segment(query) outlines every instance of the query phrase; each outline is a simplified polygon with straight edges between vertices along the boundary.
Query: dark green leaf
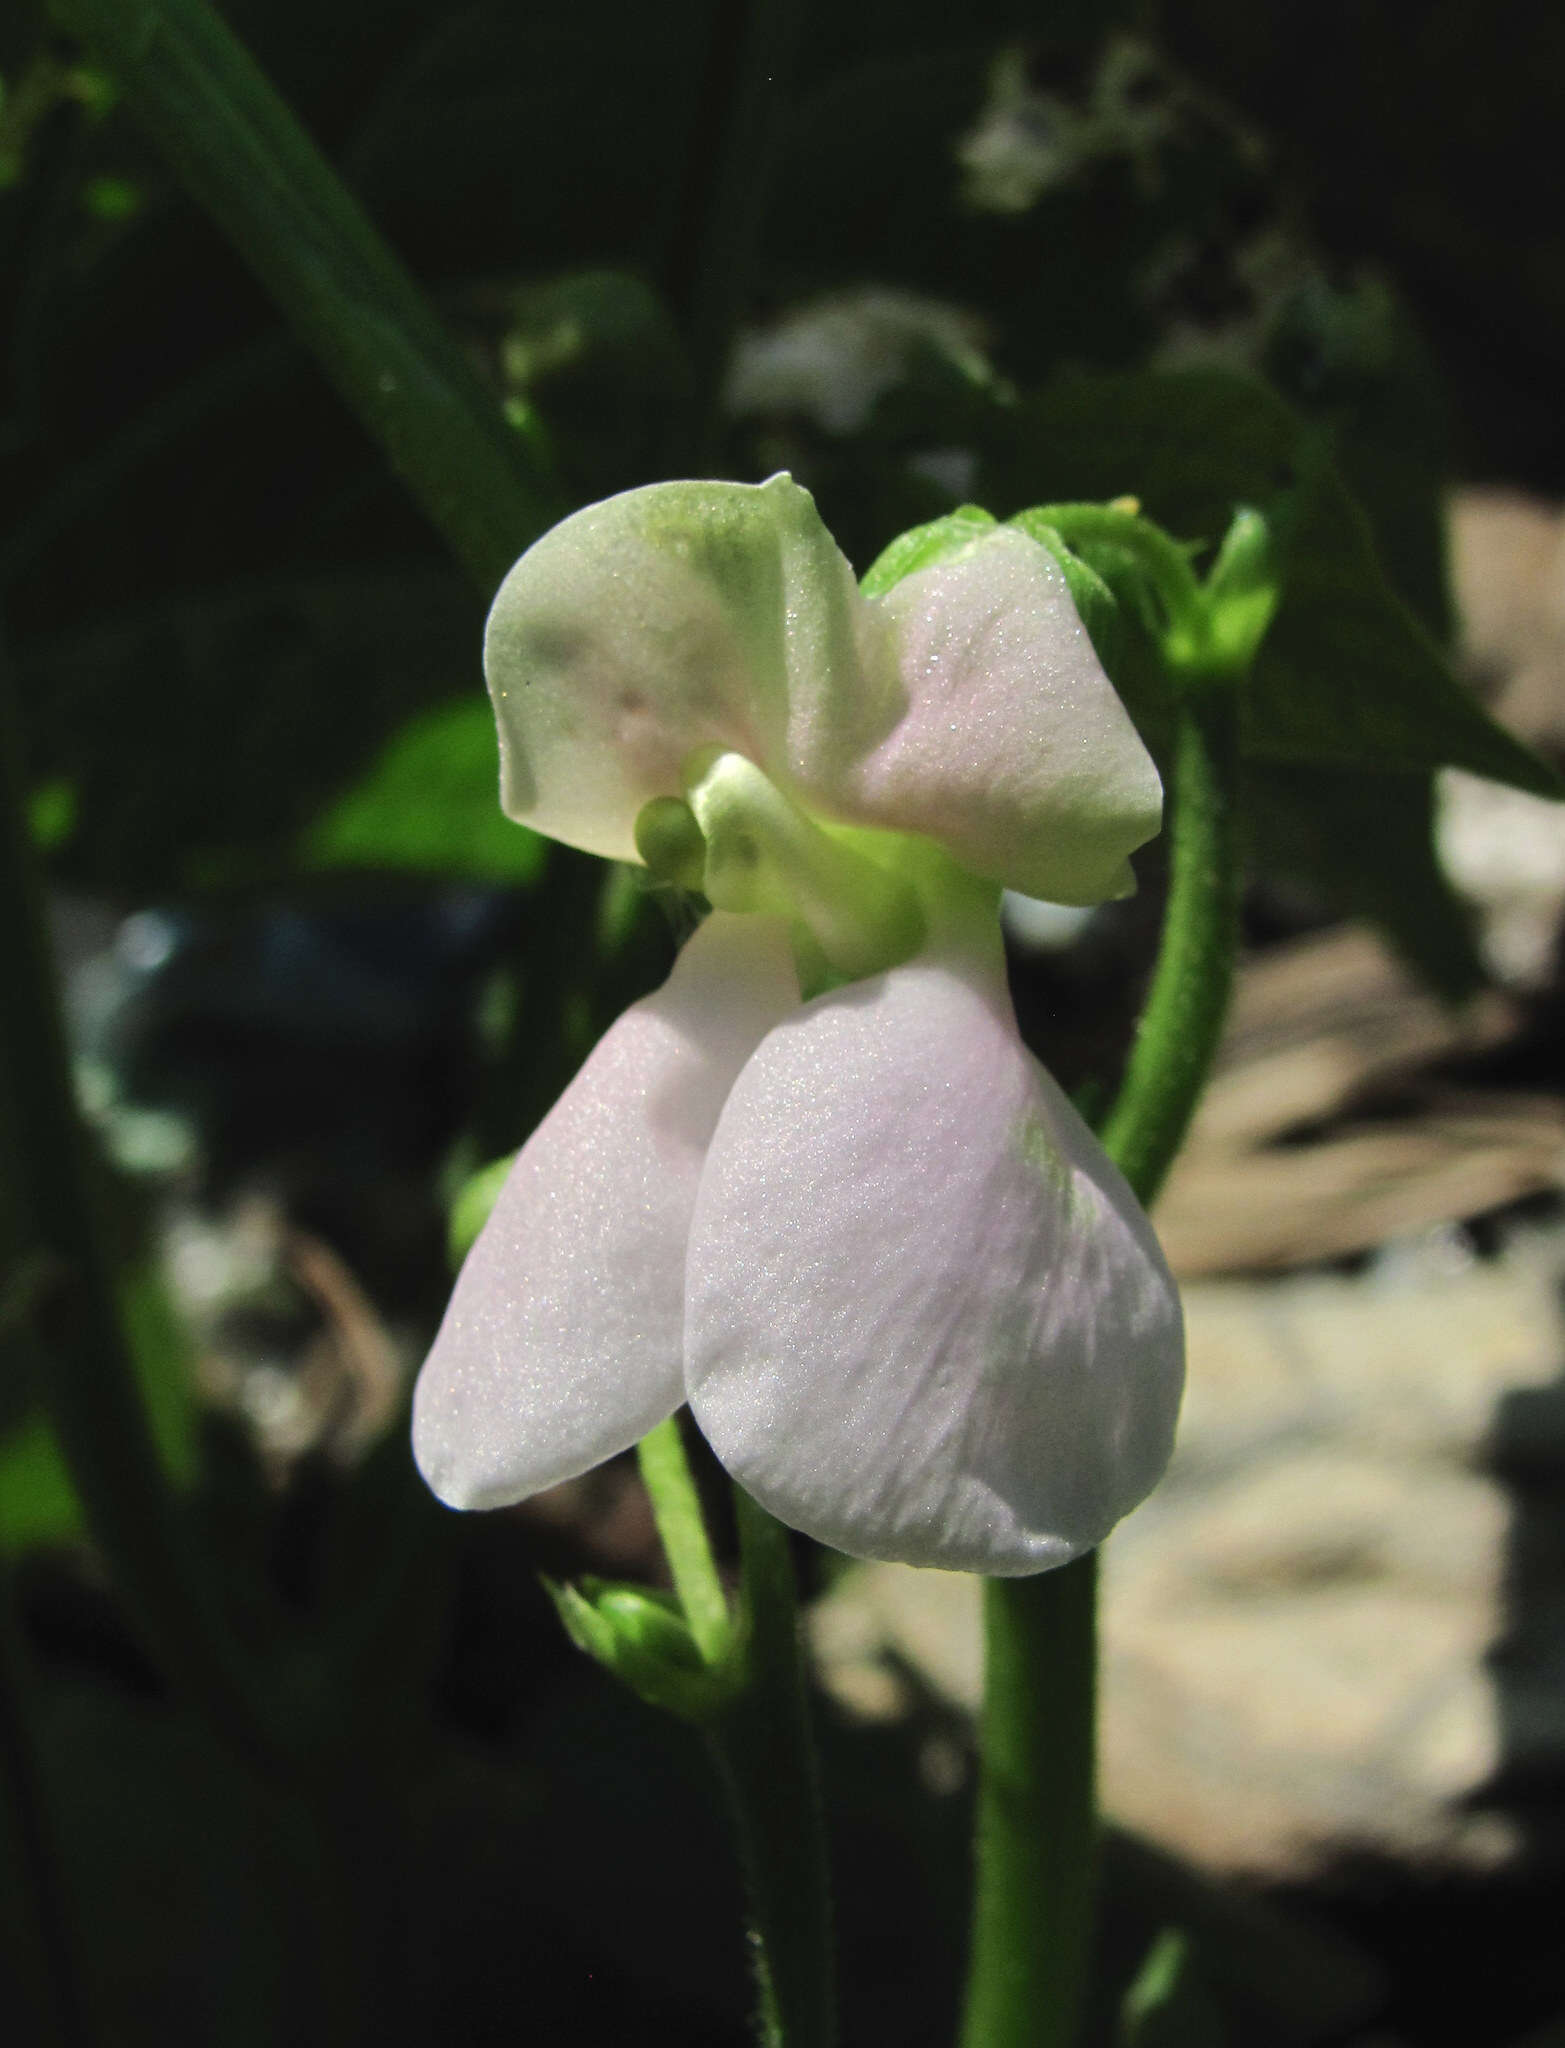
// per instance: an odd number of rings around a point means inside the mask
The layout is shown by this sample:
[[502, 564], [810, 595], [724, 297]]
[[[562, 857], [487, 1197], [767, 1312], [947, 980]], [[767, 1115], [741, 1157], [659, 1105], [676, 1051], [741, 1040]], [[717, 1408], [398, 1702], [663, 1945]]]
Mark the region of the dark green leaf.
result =
[[1381, 573], [1367, 523], [1333, 467], [1321, 437], [1260, 382], [1230, 372], [1205, 370], [1113, 376], [1071, 374], [1020, 405], [1003, 441], [997, 436], [983, 480], [991, 502], [1034, 502], [1043, 494], [1103, 499], [1133, 493], [1151, 517], [1182, 538], [1216, 544], [1239, 505], [1257, 506], [1275, 531], [1285, 595], [1256, 665], [1249, 707], [1247, 752], [1274, 760], [1403, 773], [1452, 764], [1546, 795], [1561, 792], [1553, 771], [1495, 724], [1456, 679], [1440, 651]]
[[1304, 884], [1332, 912], [1376, 924], [1403, 958], [1439, 995], [1456, 1002], [1473, 993], [1485, 980], [1471, 931], [1470, 914], [1454, 893], [1434, 857], [1431, 778], [1428, 774], [1382, 775], [1290, 764], [1256, 764], [1250, 771], [1249, 792], [1253, 864], [1258, 873], [1282, 875]]
[[1543, 795], [1562, 795], [1559, 779], [1547, 765], [1495, 722], [1457, 679], [1437, 645], [1381, 575], [1366, 521], [1339, 478], [1324, 460], [1317, 460], [1296, 494], [1277, 515], [1285, 594], [1255, 669], [1249, 719], [1248, 750], [1273, 759], [1394, 772], [1455, 766]]

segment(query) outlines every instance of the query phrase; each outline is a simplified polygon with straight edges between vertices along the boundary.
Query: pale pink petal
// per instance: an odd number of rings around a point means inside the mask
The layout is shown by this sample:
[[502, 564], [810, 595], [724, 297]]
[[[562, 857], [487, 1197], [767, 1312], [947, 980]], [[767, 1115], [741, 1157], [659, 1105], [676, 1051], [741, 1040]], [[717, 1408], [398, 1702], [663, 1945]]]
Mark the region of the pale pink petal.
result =
[[1045, 549], [1018, 531], [1003, 529], [982, 537], [956, 558], [906, 577], [872, 608], [892, 639], [903, 699], [893, 720], [883, 718], [870, 743], [858, 732], [852, 758], [817, 748], [792, 763], [801, 786], [816, 791], [841, 817], [932, 837], [974, 873], [1053, 902], [1088, 904], [1126, 893], [1132, 883], [1126, 857], [1159, 829], [1162, 790], [1155, 768], [1091, 647], [1059, 567]]
[[695, 749], [715, 744], [782, 772], [790, 707], [824, 699], [862, 708], [859, 635], [870, 613], [807, 492], [779, 475], [759, 486], [717, 482], [670, 482], [632, 491], [580, 511], [542, 537], [511, 570], [495, 600], [486, 632], [485, 667], [501, 736], [503, 804], [508, 813], [544, 833], [607, 857], [635, 860], [633, 821], [649, 799], [682, 794], [681, 769]]
[[686, 1372], [692, 1410], [719, 1458], [750, 1492], [783, 1521], [851, 1554], [1006, 1575], [1057, 1565], [1097, 1542], [1156, 1482], [1169, 1456], [1183, 1373], [1182, 1323], [1176, 1291], [1143, 1212], [1058, 1088], [1020, 1044], [994, 961], [958, 968], [924, 959], [816, 1000], [770, 1033], [730, 1093], [706, 1160], [692, 1224], [687, 1276]]
[[683, 1262], [692, 1206], [707, 1144], [733, 1080], [767, 1031], [799, 1001], [791, 954], [781, 921], [713, 915], [686, 945], [666, 985], [618, 1019], [520, 1155], [465, 1265], [415, 1391], [413, 1430], [416, 1461], [435, 1493], [453, 1507], [504, 1505], [589, 1468], [634, 1442], [682, 1401]]

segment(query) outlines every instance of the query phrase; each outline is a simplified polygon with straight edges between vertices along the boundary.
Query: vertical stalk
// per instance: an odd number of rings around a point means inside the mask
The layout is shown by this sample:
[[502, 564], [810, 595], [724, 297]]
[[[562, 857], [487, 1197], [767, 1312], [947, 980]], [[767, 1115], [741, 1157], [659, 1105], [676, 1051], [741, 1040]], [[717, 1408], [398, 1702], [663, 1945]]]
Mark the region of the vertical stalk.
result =
[[[1038, 1578], [992, 1581], [985, 1588], [986, 1682], [982, 1717], [976, 1887], [963, 2048], [1071, 2048], [1078, 2036], [1091, 1948], [1094, 1876], [1095, 1559], [1090, 1555]], [[1210, 1067], [1229, 999], [1237, 947], [1240, 876], [1237, 692], [1230, 687], [1193, 691], [1181, 710], [1174, 771], [1169, 893], [1156, 969], [1126, 1077], [1104, 1130], [1105, 1144], [1141, 1201], [1150, 1206], [1184, 1137]]]
[[749, 1903], [758, 1993], [760, 2048], [830, 2048], [835, 2036], [835, 2003], [824, 1812], [812, 1731], [788, 1532], [735, 1482], [733, 1492], [740, 1553], [739, 1640], [716, 1565], [676, 1416], [641, 1439], [637, 1456], [674, 1581], [696, 1648], [715, 1675], [728, 1671], [715, 1696], [722, 1701], [700, 1715], [733, 1819]]
[[731, 1639], [732, 1626], [728, 1603], [713, 1556], [698, 1495], [684, 1447], [678, 1414], [653, 1429], [637, 1446], [638, 1461], [670, 1572], [696, 1647], [709, 1664], [721, 1658]]
[[836, 2032], [824, 1816], [801, 1650], [794, 1578], [787, 1530], [735, 1484], [744, 1609], [748, 1626], [746, 1683], [708, 1731], [734, 1820], [752, 1915], [759, 1997], [759, 2037], [763, 2048], [831, 2048]]
[[1095, 1878], [1095, 1553], [1090, 1553], [1059, 1569], [1028, 1578], [987, 1580], [984, 1587], [986, 1666], [977, 1839], [976, 1901], [963, 2048], [1070, 2048], [1076, 2037], [1086, 1980]]
[[1243, 860], [1240, 842], [1238, 708], [1233, 690], [1217, 687], [1188, 701], [1182, 709], [1176, 747], [1169, 892], [1157, 965], [1121, 1090], [1102, 1131], [1103, 1142], [1144, 1206], [1151, 1207], [1186, 1134], [1218, 1046], [1230, 996], [1237, 943]]

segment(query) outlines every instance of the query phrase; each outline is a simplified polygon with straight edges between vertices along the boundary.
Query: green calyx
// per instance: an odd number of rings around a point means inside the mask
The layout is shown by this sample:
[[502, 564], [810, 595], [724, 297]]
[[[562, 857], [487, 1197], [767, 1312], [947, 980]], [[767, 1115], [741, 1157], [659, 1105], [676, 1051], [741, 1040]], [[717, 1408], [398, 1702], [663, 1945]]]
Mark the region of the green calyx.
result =
[[704, 1659], [676, 1599], [657, 1590], [588, 1577], [575, 1585], [543, 1581], [571, 1641], [620, 1679], [645, 1702], [698, 1724], [718, 1716], [731, 1702], [743, 1679], [742, 1631], [734, 1627], [720, 1656]]
[[895, 864], [908, 843], [895, 835], [860, 832], [827, 824], [809, 814], [746, 757], [714, 746], [698, 751], [684, 766], [686, 798], [658, 797], [644, 806], [635, 823], [636, 847], [656, 880], [703, 893], [717, 910], [783, 916], [793, 923], [810, 980], [863, 978], [902, 963], [919, 950], [927, 933], [919, 885]]
[[1204, 580], [1193, 569], [1190, 550], [1142, 515], [1133, 499], [1103, 504], [1046, 505], [1019, 512], [1010, 521], [1061, 559], [1063, 549], [1076, 561], [1061, 560], [1068, 574], [1083, 563], [1131, 606], [1155, 639], [1170, 678], [1180, 687], [1198, 691], [1210, 686], [1237, 685], [1248, 675], [1281, 598], [1281, 574], [1273, 531], [1264, 515], [1252, 507], [1239, 507]]

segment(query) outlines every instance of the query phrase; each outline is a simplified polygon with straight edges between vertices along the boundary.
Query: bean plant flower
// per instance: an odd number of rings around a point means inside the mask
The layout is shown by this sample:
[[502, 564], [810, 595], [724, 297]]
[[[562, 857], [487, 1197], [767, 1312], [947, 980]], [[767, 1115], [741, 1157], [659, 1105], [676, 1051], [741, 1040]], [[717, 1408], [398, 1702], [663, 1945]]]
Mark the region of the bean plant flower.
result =
[[1170, 1449], [1184, 1366], [1178, 1297], [1147, 1220], [1117, 1170], [1019, 1036], [1007, 989], [998, 913], [1001, 888], [1087, 905], [1131, 888], [1127, 856], [1159, 827], [1159, 778], [1080, 625], [1056, 560], [1032, 538], [1000, 526], [867, 600], [804, 490], [780, 475], [759, 486], [682, 481], [636, 490], [581, 511], [543, 537], [510, 571], [488, 621], [485, 667], [500, 729], [504, 809], [548, 835], [701, 893], [712, 906], [661, 988], [618, 1019], [521, 1153], [465, 1265], [415, 1394], [415, 1454], [434, 1492], [458, 1508], [507, 1505], [609, 1459], [685, 1403], [723, 1466], [779, 1519], [849, 1554], [1000, 1574], [1035, 1573], [1095, 1545], [1160, 1477]]

